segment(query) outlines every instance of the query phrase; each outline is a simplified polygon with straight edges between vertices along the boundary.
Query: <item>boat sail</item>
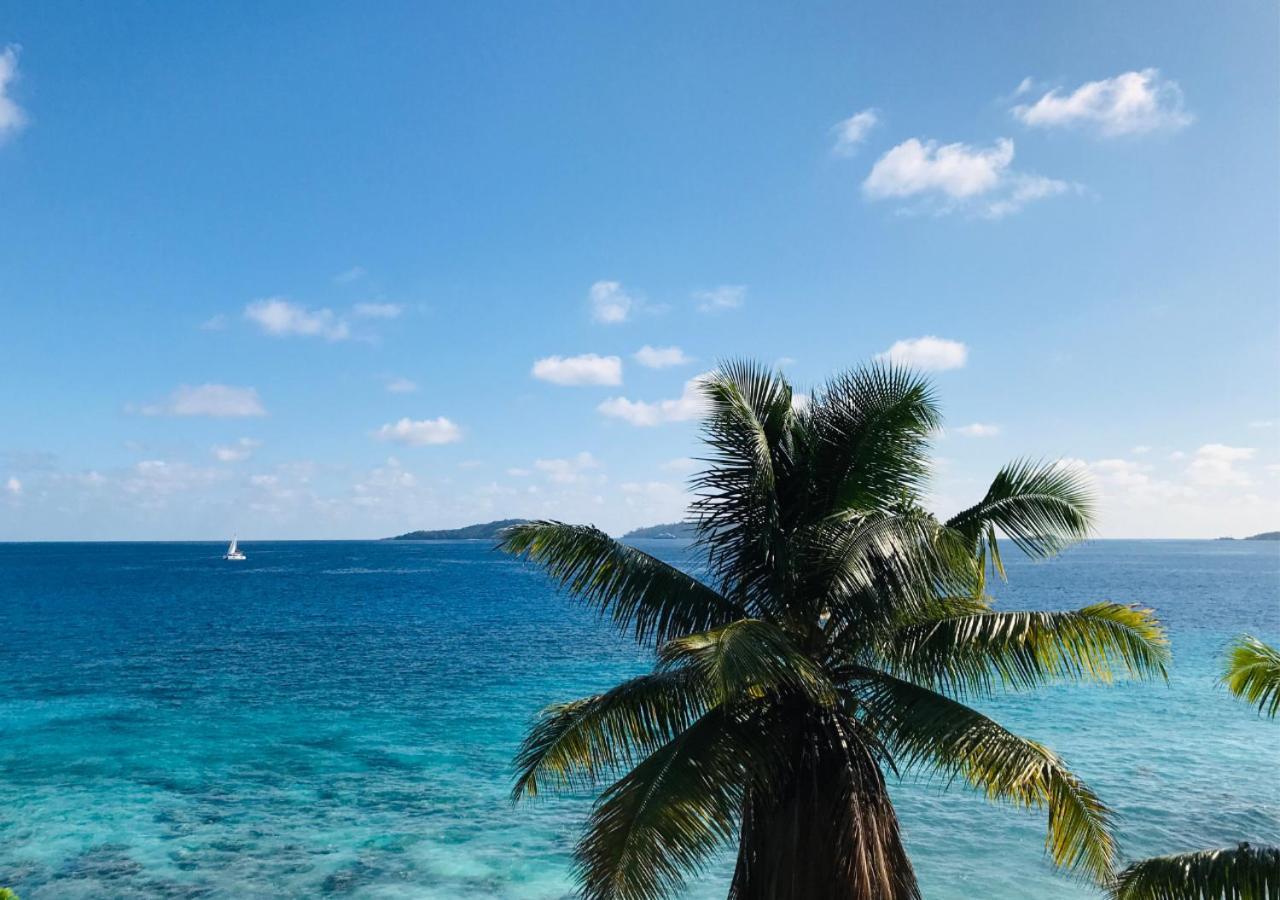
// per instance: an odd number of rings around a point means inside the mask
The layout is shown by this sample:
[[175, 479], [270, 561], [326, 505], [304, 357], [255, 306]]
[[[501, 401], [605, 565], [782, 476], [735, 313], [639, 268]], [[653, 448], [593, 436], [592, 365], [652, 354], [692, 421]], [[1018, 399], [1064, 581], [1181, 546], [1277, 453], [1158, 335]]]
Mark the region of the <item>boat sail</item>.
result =
[[238, 544], [237, 540], [234, 536], [223, 558], [226, 560], [246, 560], [245, 554], [238, 549]]

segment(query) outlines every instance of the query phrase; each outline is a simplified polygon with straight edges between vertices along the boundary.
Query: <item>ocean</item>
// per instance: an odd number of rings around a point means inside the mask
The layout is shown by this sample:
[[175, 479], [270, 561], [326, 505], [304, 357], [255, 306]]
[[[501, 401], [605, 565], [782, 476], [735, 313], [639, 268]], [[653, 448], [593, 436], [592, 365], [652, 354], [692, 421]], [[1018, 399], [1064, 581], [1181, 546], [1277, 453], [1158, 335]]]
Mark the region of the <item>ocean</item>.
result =
[[[247, 562], [224, 562], [222, 543], [0, 544], [0, 881], [28, 900], [90, 898], [562, 898], [572, 896], [571, 853], [590, 798], [551, 799], [511, 806], [511, 758], [525, 726], [540, 706], [600, 690], [647, 667], [647, 655], [551, 586], [539, 571], [495, 553], [486, 543], [247, 542]], [[1133, 856], [1255, 841], [1280, 843], [1280, 728], [1217, 686], [1223, 646], [1241, 631], [1280, 643], [1280, 543], [1099, 540], [1043, 563], [1008, 558], [1009, 583], [998, 590], [1002, 609], [1071, 608], [1104, 599], [1154, 606], [1172, 634], [1174, 661], [1171, 682], [1055, 687], [986, 704], [1004, 723], [1058, 750], [1118, 813], [1124, 852]], [[1099, 897], [1095, 890], [1053, 870], [1043, 854], [1044, 814], [993, 806], [964, 790], [909, 778], [891, 785], [925, 895], [932, 900]], [[728, 857], [691, 883], [685, 896], [699, 900], [726, 896]], [[643, 547], [679, 564], [689, 564], [687, 544], [658, 541]]]

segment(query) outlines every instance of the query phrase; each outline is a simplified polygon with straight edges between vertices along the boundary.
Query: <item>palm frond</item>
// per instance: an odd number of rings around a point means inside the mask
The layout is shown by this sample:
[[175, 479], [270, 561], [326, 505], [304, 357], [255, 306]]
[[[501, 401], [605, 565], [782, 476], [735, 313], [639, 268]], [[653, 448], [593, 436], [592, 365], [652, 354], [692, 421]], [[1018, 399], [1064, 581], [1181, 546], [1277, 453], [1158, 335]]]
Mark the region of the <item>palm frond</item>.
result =
[[1243, 635], [1235, 641], [1229, 649], [1223, 681], [1233, 695], [1259, 707], [1259, 711], [1274, 718], [1280, 710], [1280, 651], [1250, 635]]
[[1083, 872], [1103, 884], [1111, 879], [1116, 847], [1112, 831], [1112, 814], [1092, 790], [1075, 775], [1058, 756], [1044, 746], [1014, 734], [972, 708], [920, 686], [869, 669], [850, 685], [869, 727], [880, 734], [898, 762], [906, 768], [922, 768], [950, 778], [961, 777], [993, 799], [1028, 808], [1048, 808], [1047, 853], [1058, 866]]
[[1112, 900], [1273, 900], [1280, 895], [1280, 847], [1256, 846], [1245, 843], [1234, 848], [1216, 849], [1144, 859], [1130, 865], [1119, 874], [1111, 890]]
[[635, 767], [602, 794], [575, 853], [578, 876], [587, 900], [657, 900], [679, 891], [689, 874], [697, 873], [734, 834], [745, 790], [755, 777], [765, 778], [777, 763], [768, 757], [767, 741], [769, 732], [758, 723], [718, 706]]
[[819, 665], [796, 647], [785, 631], [770, 622], [754, 619], [743, 619], [714, 630], [674, 639], [659, 650], [658, 662], [664, 671], [695, 671], [711, 696], [712, 702], [733, 704], [752, 697], [796, 693], [803, 694], [819, 705], [831, 705], [835, 698], [834, 690]]
[[975, 553], [985, 558], [988, 553], [1000, 571], [996, 531], [1002, 532], [1027, 555], [1038, 557], [1053, 555], [1068, 545], [1088, 537], [1093, 517], [1093, 497], [1084, 476], [1075, 470], [1056, 463], [1040, 463], [1022, 459], [999, 470], [982, 501], [948, 519], [946, 525], [960, 534], [969, 542]]
[[699, 673], [676, 669], [633, 678], [602, 694], [545, 708], [528, 732], [516, 756], [517, 777], [512, 800], [536, 796], [542, 791], [575, 790], [591, 787], [654, 752], [694, 722], [710, 707], [709, 697]]
[[810, 414], [818, 437], [810, 470], [817, 502], [812, 504], [812, 514], [825, 517], [864, 513], [876, 509], [886, 509], [915, 496], [928, 474], [927, 453], [929, 438], [942, 421], [928, 380], [909, 370], [891, 365], [874, 364], [836, 376], [824, 386], [812, 402]]
[[725, 592], [743, 605], [770, 600], [780, 587], [778, 556], [786, 553], [786, 545], [779, 540], [781, 511], [776, 486], [788, 462], [792, 396], [791, 386], [779, 375], [751, 362], [733, 361], [724, 363], [702, 385], [709, 410], [703, 425], [704, 439], [709, 447], [708, 468], [692, 482], [695, 498], [691, 510], [710, 567]]
[[889, 671], [918, 683], [955, 692], [989, 692], [996, 685], [1021, 690], [1061, 679], [1110, 682], [1118, 669], [1135, 678], [1166, 677], [1170, 654], [1168, 640], [1152, 610], [1114, 603], [1097, 603], [1072, 612], [979, 612], [914, 623], [892, 633], [882, 644], [881, 655]]
[[510, 527], [498, 547], [506, 552], [526, 557], [540, 565], [564, 588], [609, 617], [622, 629], [630, 629], [638, 642], [662, 642], [679, 635], [705, 630], [744, 617], [744, 611], [709, 587], [675, 567], [637, 549], [619, 542], [594, 527], [569, 525], [552, 521], [537, 521]]

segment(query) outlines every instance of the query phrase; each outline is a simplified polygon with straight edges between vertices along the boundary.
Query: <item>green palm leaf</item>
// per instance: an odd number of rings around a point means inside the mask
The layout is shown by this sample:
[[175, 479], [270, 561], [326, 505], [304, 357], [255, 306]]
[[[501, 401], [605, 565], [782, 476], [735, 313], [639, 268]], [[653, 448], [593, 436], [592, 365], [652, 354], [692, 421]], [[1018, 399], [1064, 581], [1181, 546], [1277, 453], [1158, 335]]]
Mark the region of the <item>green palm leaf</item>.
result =
[[561, 586], [610, 617], [619, 627], [632, 630], [638, 642], [661, 642], [680, 635], [711, 628], [744, 616], [745, 611], [696, 579], [657, 558], [619, 542], [594, 527], [569, 525], [552, 521], [536, 521], [508, 528], [498, 547], [506, 552], [524, 556], [541, 565]]
[[1119, 874], [1111, 891], [1112, 900], [1273, 900], [1280, 895], [1280, 847], [1253, 846], [1246, 843], [1234, 848], [1207, 850], [1145, 859], [1131, 865]]
[[1006, 801], [1025, 808], [1048, 808], [1047, 852], [1057, 865], [1082, 871], [1101, 883], [1110, 879], [1116, 850], [1112, 829], [1112, 814], [1096, 795], [1049, 748], [1016, 735], [968, 706], [922, 687], [869, 670], [850, 685], [871, 727], [882, 734], [898, 762], [907, 768], [919, 767], [951, 778], [962, 777], [992, 800]]
[[966, 538], [976, 553], [985, 554], [989, 551], [996, 566], [1000, 569], [996, 536], [997, 530], [1003, 533], [1028, 555], [1040, 557], [1052, 555], [1065, 547], [1088, 536], [1093, 518], [1093, 497], [1084, 476], [1075, 470], [1053, 463], [1040, 463], [1024, 460], [1009, 464], [998, 472], [982, 501], [948, 519], [946, 525]]
[[918, 683], [960, 692], [989, 693], [997, 683], [1005, 687], [1023, 689], [1062, 679], [1110, 682], [1118, 668], [1132, 677], [1166, 677], [1170, 654], [1166, 634], [1151, 610], [1113, 603], [1097, 603], [1072, 612], [980, 612], [915, 623], [896, 630], [883, 644], [881, 653], [889, 670]]
[[1280, 709], [1280, 651], [1249, 635], [1244, 635], [1237, 639], [1229, 649], [1226, 670], [1223, 680], [1232, 694], [1252, 704], [1256, 704], [1260, 711], [1273, 718]]
[[518, 773], [512, 799], [535, 796], [545, 790], [576, 790], [595, 786], [601, 778], [616, 775], [621, 767], [629, 766], [663, 746], [698, 719], [711, 706], [703, 680], [696, 672], [677, 669], [634, 678], [600, 695], [547, 707], [526, 735], [515, 760]]

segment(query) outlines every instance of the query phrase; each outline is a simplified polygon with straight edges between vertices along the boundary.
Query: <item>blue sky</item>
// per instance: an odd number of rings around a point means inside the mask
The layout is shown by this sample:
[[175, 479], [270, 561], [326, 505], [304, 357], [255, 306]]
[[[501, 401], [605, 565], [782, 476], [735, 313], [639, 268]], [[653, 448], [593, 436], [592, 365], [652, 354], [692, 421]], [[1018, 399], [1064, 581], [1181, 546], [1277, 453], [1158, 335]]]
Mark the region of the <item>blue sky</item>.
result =
[[1279, 526], [1280, 60], [1275, 3], [871, 4], [257, 4], [0, 4], [0, 539], [368, 537], [499, 517], [544, 515], [622, 529], [678, 517], [697, 437], [696, 377], [723, 357], [744, 355], [780, 365], [800, 388], [882, 353], [932, 369], [948, 420], [932, 490], [942, 513], [978, 498], [998, 464], [1021, 455], [1061, 458], [1092, 473], [1102, 499], [1101, 536], [1236, 536]]

